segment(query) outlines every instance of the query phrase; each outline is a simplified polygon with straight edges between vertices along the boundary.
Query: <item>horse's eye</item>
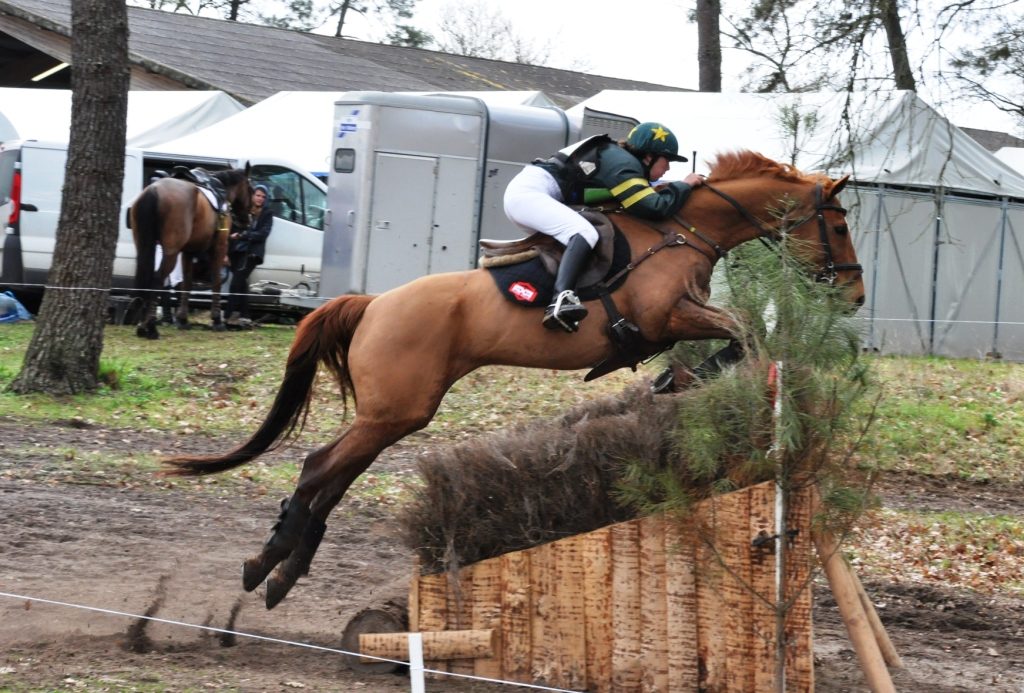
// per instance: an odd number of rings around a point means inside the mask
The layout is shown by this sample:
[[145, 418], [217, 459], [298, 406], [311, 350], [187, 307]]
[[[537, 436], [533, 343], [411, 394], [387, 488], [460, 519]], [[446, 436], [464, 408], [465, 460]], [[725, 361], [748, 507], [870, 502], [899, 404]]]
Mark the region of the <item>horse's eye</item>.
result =
[[837, 235], [842, 236], [847, 235], [848, 231], [848, 226], [844, 224], [842, 225], [837, 225], [833, 228]]

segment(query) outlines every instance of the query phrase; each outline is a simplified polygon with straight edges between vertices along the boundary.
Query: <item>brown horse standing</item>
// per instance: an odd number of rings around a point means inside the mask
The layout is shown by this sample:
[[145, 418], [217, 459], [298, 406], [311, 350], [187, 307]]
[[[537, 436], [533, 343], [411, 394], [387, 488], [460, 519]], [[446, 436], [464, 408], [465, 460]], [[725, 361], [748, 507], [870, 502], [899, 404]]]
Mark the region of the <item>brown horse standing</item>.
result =
[[[164, 289], [164, 282], [176, 265], [180, 253], [183, 257], [183, 279], [175, 321], [180, 328], [188, 328], [188, 302], [193, 283], [193, 260], [198, 257], [206, 258], [211, 276], [211, 320], [215, 330], [224, 329], [220, 308], [221, 269], [226, 255], [228, 232], [219, 230], [219, 214], [199, 187], [190, 181], [174, 178], [162, 178], [147, 186], [132, 204], [130, 221], [136, 249], [135, 289], [142, 289], [144, 308], [137, 330], [137, 336], [152, 339], [159, 339], [156, 316], [157, 292]], [[247, 163], [246, 168], [214, 172], [209, 175], [223, 185], [233, 218], [242, 223], [247, 223], [251, 201], [251, 186], [248, 176], [250, 168]], [[155, 269], [155, 249], [159, 243], [163, 253], [159, 269]]]
[[[346, 433], [307, 456], [294, 494], [283, 506], [279, 522], [259, 555], [245, 562], [242, 585], [250, 591], [267, 579], [266, 607], [274, 607], [307, 570], [326, 528], [326, 518], [356, 478], [364, 472], [382, 450], [429, 423], [449, 386], [478, 367], [495, 364], [554, 369], [582, 369], [617, 357], [596, 301], [588, 306], [592, 314], [574, 335], [541, 327], [541, 310], [515, 306], [500, 296], [486, 270], [429, 275], [376, 297], [343, 295], [320, 307], [301, 322], [288, 357], [283, 383], [264, 422], [246, 443], [220, 456], [168, 458], [173, 474], [192, 475], [219, 472], [246, 463], [282, 442], [301, 425], [319, 364], [323, 363], [337, 379], [343, 397], [351, 394], [356, 403], [354, 420]], [[653, 353], [677, 341], [728, 338], [736, 331], [732, 318], [707, 303], [712, 269], [720, 253], [759, 236], [778, 236], [783, 225], [811, 256], [807, 258], [827, 280], [841, 282], [845, 295], [855, 306], [863, 302], [864, 288], [852, 241], [836, 196], [847, 181], [807, 175], [748, 151], [719, 156], [709, 178], [715, 188], [698, 187], [682, 211], [687, 223], [677, 219], [654, 226], [624, 215], [616, 219], [629, 241], [634, 262], [665, 239], [686, 239], [686, 244], [669, 244], [643, 261], [612, 296], [619, 311], [639, 327], [646, 353]], [[789, 219], [774, 220], [768, 210], [790, 207]], [[624, 358], [614, 365], [627, 365], [637, 360]]]

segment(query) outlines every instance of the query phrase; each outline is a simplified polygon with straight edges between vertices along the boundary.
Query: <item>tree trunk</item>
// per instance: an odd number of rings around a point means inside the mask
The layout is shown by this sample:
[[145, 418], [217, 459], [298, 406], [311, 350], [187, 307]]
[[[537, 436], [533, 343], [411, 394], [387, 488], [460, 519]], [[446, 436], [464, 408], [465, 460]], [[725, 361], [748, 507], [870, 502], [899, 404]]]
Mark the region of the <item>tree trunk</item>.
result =
[[338, 8], [339, 18], [336, 30], [335, 37], [342, 37], [342, 31], [345, 20], [346, 14], [349, 8], [350, 0], [343, 0]]
[[51, 270], [36, 327], [27, 349], [22, 370], [9, 387], [19, 393], [71, 394], [96, 390], [117, 236], [123, 185], [127, 100], [129, 78], [127, 9], [124, 0], [72, 0], [72, 119], [62, 203]]
[[905, 36], [902, 29], [899, 15], [898, 0], [881, 0], [879, 9], [881, 16], [881, 20], [885, 30], [892, 64], [894, 81], [897, 89], [916, 91], [916, 86], [907, 51]]
[[721, 10], [720, 0], [697, 0], [696, 9], [696, 18], [698, 30], [698, 44], [699, 92], [721, 92], [721, 63], [722, 59], [721, 48], [721, 39], [719, 23]]
[[229, 10], [227, 19], [230, 21], [237, 21], [239, 13], [240, 6], [248, 0], [230, 0], [229, 5]]

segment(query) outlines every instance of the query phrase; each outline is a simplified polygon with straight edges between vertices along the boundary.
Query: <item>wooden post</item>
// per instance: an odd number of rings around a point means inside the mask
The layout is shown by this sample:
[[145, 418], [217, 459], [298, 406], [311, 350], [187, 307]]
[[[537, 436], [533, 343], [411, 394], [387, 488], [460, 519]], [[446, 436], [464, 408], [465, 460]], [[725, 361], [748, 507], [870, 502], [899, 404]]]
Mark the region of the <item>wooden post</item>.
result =
[[869, 687], [873, 693], [895, 693], [895, 689], [859, 594], [851, 579], [851, 573], [845, 565], [845, 560], [840, 554], [837, 542], [829, 535], [816, 532], [814, 538], [818, 553], [840, 612]]
[[[494, 657], [497, 647], [498, 631], [493, 629], [481, 630], [439, 631], [422, 633], [423, 658], [430, 660], [469, 659]], [[359, 635], [359, 651], [361, 655], [408, 661], [408, 633], [363, 633]]]
[[842, 562], [847, 572], [850, 580], [857, 592], [885, 662], [889, 667], [902, 669], [904, 665], [889, 636], [870, 598], [853, 568], [844, 559]]

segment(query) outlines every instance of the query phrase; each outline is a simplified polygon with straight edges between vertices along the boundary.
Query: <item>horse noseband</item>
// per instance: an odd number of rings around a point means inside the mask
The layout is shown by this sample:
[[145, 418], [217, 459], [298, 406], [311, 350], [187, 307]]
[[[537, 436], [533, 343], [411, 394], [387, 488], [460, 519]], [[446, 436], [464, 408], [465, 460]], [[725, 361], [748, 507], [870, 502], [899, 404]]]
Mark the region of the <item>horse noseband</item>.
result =
[[816, 281], [826, 283], [830, 286], [834, 286], [840, 271], [863, 271], [862, 265], [858, 263], [842, 263], [836, 264], [833, 259], [831, 244], [828, 237], [828, 227], [823, 214], [824, 210], [831, 210], [839, 212], [845, 216], [847, 212], [846, 208], [833, 204], [825, 204], [823, 197], [823, 187], [819, 182], [815, 188], [815, 214], [817, 218], [820, 239], [825, 259], [823, 269], [815, 275]]

